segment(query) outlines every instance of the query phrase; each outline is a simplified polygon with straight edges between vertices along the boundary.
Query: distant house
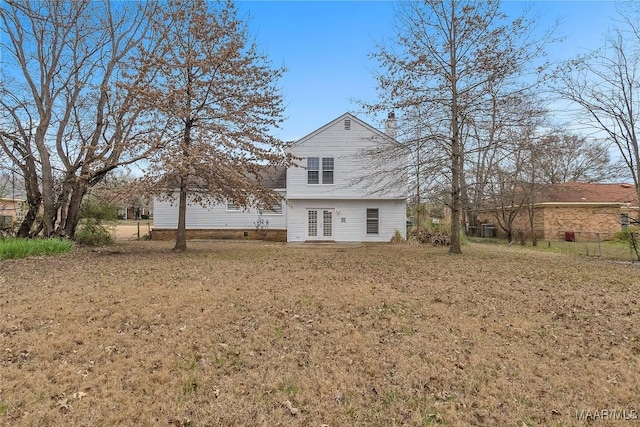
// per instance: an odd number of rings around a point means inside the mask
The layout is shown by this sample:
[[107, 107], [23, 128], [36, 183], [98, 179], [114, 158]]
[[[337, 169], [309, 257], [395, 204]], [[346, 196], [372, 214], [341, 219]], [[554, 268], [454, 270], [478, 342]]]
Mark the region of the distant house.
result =
[[148, 204], [144, 202], [122, 202], [118, 204], [118, 208], [117, 215], [119, 219], [135, 219], [148, 219], [153, 216], [152, 211], [152, 207]]
[[[282, 205], [268, 208], [244, 210], [232, 202], [204, 207], [191, 203], [187, 208], [187, 238], [262, 238], [293, 242], [318, 241], [353, 242], [387, 242], [397, 232], [406, 237], [406, 201], [404, 195], [406, 187], [401, 180], [385, 181], [384, 173], [378, 175], [364, 153], [381, 143], [395, 143], [392, 137], [378, 130], [351, 114], [346, 113], [294, 143], [289, 151], [300, 160], [297, 165], [286, 170], [278, 170], [265, 184], [283, 195]], [[154, 203], [154, 219], [153, 240], [174, 237], [178, 213], [176, 202], [155, 198]], [[387, 164], [388, 170], [402, 170], [407, 160], [399, 159], [400, 165]]]
[[[532, 206], [524, 205], [516, 217], [513, 229], [522, 231], [526, 236], [532, 235], [529, 219], [529, 209], [533, 209], [534, 229], [538, 238], [550, 240], [579, 240], [610, 239], [618, 232], [626, 229], [640, 217], [639, 201], [635, 187], [631, 184], [609, 183], [591, 183], [570, 182], [543, 187], [536, 196]], [[486, 225], [493, 225], [497, 222], [489, 209], [480, 215], [480, 221]]]
[[21, 199], [7, 198], [0, 198], [0, 227], [4, 227], [8, 226], [15, 221], [22, 220], [27, 208], [26, 205], [26, 201]]

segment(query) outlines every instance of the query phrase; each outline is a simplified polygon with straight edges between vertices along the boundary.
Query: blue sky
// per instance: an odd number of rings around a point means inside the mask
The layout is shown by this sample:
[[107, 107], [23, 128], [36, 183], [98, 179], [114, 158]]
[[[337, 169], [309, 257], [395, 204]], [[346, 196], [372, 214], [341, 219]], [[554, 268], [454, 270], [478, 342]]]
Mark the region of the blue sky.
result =
[[[393, 36], [394, 1], [237, 1], [242, 14], [247, 14], [250, 31], [255, 36], [260, 47], [276, 65], [283, 65], [289, 70], [280, 82], [287, 105], [286, 119], [281, 130], [275, 132], [277, 136], [285, 140], [295, 140], [311, 132], [347, 111], [358, 112], [358, 105], [352, 100], [359, 99], [374, 101], [376, 96], [375, 82], [371, 71], [377, 66], [367, 56], [375, 50], [375, 43]], [[533, 14], [539, 17], [538, 26], [542, 32], [559, 21], [556, 34], [567, 37], [564, 42], [549, 49], [550, 57], [557, 60], [566, 59], [600, 46], [607, 30], [613, 23], [616, 15], [614, 1], [536, 1], [532, 2], [506, 1], [503, 5], [504, 11], [515, 16], [527, 5], [531, 6]], [[359, 114], [362, 119], [369, 120], [367, 116]]]

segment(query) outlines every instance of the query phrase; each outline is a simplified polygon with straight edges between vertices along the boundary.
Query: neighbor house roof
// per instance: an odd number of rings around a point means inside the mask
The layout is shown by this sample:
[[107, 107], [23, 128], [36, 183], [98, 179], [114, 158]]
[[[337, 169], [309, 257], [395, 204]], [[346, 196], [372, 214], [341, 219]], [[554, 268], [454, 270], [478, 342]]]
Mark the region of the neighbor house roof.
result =
[[561, 184], [549, 185], [543, 189], [537, 201], [541, 203], [612, 203], [629, 204], [632, 206], [638, 206], [638, 197], [634, 185], [625, 183], [586, 183], [573, 181]]

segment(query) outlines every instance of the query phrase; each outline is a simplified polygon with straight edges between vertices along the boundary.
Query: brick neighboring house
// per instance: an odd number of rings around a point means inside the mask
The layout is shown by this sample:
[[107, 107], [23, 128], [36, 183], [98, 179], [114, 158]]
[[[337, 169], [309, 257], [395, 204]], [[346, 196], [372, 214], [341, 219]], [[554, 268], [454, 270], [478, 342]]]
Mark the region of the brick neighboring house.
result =
[[[550, 185], [541, 190], [532, 206], [534, 217], [534, 227], [537, 238], [551, 240], [584, 240], [611, 239], [618, 232], [626, 229], [640, 219], [640, 211], [638, 197], [634, 185], [623, 183], [591, 183], [570, 182], [562, 184]], [[526, 237], [531, 237], [531, 229], [529, 219], [530, 206], [524, 205], [514, 220], [513, 231], [523, 231]], [[479, 217], [481, 223], [495, 225], [499, 236], [505, 234], [497, 225], [496, 217], [489, 211], [485, 211]]]
[[26, 201], [21, 199], [7, 198], [0, 198], [0, 227], [4, 227], [10, 225], [13, 221], [21, 220], [26, 210]]

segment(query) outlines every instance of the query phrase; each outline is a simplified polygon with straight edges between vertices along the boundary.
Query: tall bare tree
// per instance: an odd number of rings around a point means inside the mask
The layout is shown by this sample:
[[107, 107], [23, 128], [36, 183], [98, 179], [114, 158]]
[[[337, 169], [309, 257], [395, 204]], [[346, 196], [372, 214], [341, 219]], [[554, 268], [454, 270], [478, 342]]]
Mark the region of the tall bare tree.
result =
[[109, 0], [45, 1], [9, 0], [0, 7], [0, 19], [3, 25], [4, 66], [12, 69], [12, 73], [4, 73], [13, 80], [5, 82], [0, 99], [0, 148], [24, 177], [29, 209], [17, 234], [30, 237], [41, 232], [46, 236], [65, 236], [73, 238], [78, 224], [80, 206], [87, 189], [99, 182], [111, 170], [121, 165], [135, 162], [149, 154], [156, 146], [155, 139], [144, 122], [144, 115], [134, 102], [139, 90], [132, 90], [145, 74], [127, 77], [125, 71], [141, 45], [151, 46], [153, 42], [146, 38], [148, 25], [147, 16], [152, 15], [157, 5], [152, 1], [143, 3], [123, 2], [114, 7]]
[[636, 8], [621, 11], [621, 21], [618, 27], [609, 33], [604, 47], [589, 54], [571, 61], [563, 68], [564, 72], [561, 77], [560, 95], [580, 106], [584, 123], [603, 133], [618, 150], [633, 180], [640, 198], [640, 26], [640, 7], [635, 3], [630, 4]]
[[249, 35], [246, 25], [238, 17], [238, 11], [231, 1], [195, 1], [169, 0], [153, 21], [154, 31], [163, 40], [159, 52], [143, 52], [139, 65], [140, 69], [156, 71], [156, 77], [146, 94], [147, 107], [151, 108], [165, 120], [172, 132], [165, 140], [164, 149], [155, 156], [145, 178], [157, 191], [164, 190], [169, 197], [178, 199], [178, 220], [175, 250], [186, 250], [186, 210], [188, 203], [209, 203], [229, 200], [244, 206], [265, 202], [269, 204], [276, 202], [277, 194], [261, 186], [260, 180], [272, 165], [289, 165], [290, 159], [284, 152], [285, 144], [272, 136], [270, 132], [281, 123], [284, 106], [277, 82], [284, 72], [284, 68], [274, 68], [263, 54], [259, 53], [255, 42]]
[[[463, 188], [466, 126], [471, 117], [484, 109], [491, 98], [486, 91], [494, 87], [501, 96], [518, 93], [530, 85], [521, 80], [527, 72], [526, 67], [542, 55], [542, 48], [548, 37], [533, 39], [531, 32], [535, 25], [526, 14], [511, 20], [501, 12], [499, 1], [478, 2], [469, 0], [424, 0], [415, 2], [399, 2], [396, 17], [396, 37], [390, 45], [380, 44], [378, 52], [373, 55], [383, 71], [377, 75], [381, 101], [369, 108], [374, 111], [392, 108], [399, 111], [409, 108], [418, 108], [429, 112], [432, 134], [430, 139], [438, 142], [436, 148], [441, 146], [448, 160], [451, 218], [451, 254], [461, 253], [460, 240], [460, 222], [463, 205], [461, 195]], [[529, 81], [537, 81], [537, 76], [528, 75]]]

